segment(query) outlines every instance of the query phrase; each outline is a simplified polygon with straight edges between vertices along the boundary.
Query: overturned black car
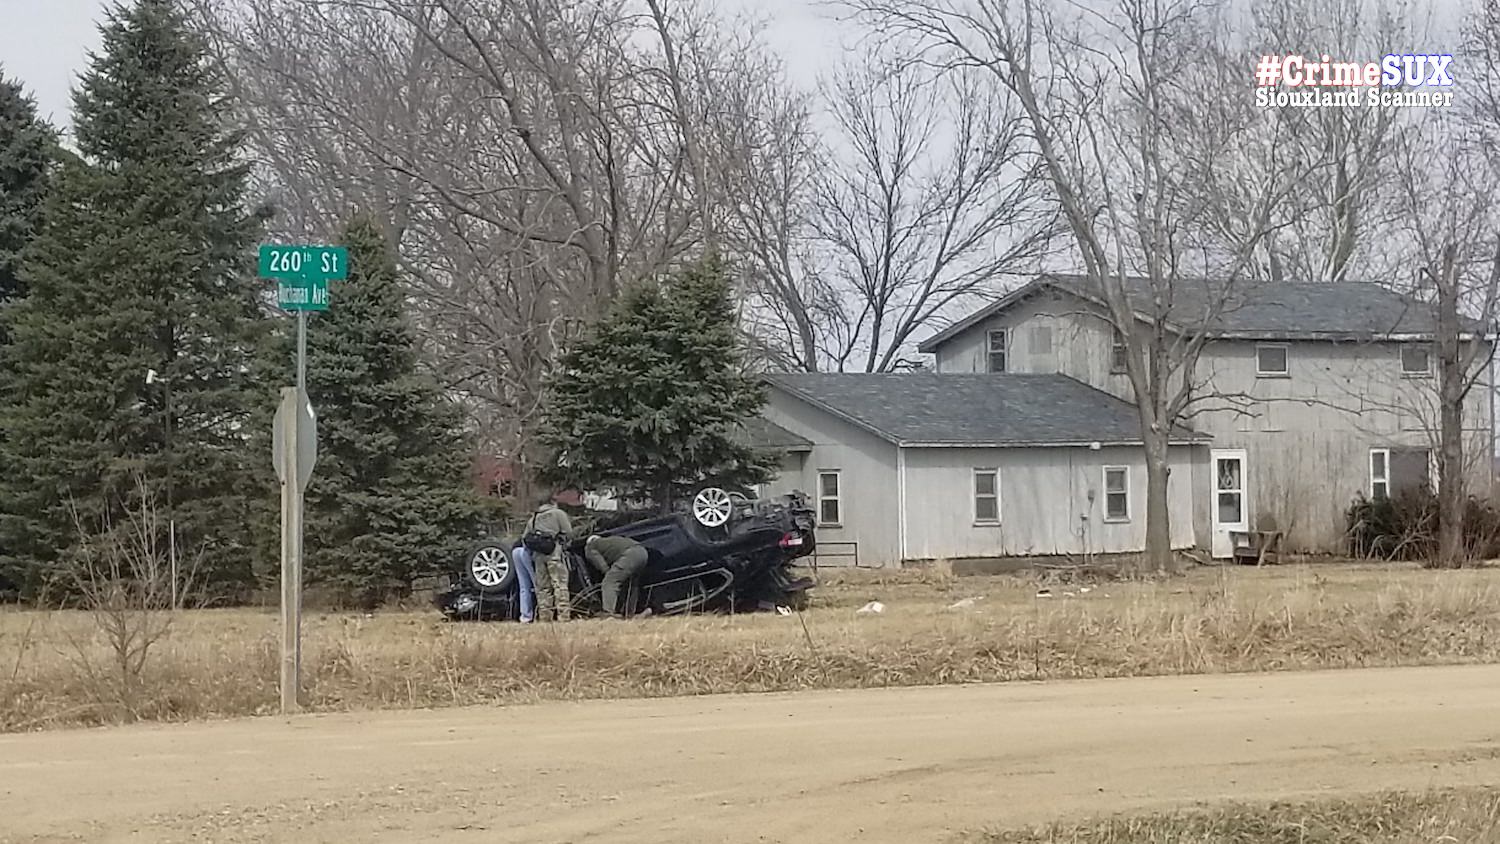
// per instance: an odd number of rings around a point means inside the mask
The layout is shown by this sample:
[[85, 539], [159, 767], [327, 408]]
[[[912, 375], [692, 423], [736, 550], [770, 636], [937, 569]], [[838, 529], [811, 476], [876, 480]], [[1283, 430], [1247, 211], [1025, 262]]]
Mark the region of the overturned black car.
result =
[[[803, 606], [812, 579], [792, 577], [792, 562], [814, 552], [814, 513], [806, 496], [799, 492], [758, 501], [713, 487], [700, 491], [692, 501], [690, 512], [638, 521], [599, 534], [628, 536], [646, 546], [649, 556], [645, 572], [631, 587], [627, 612], [634, 614], [649, 608], [655, 615], [703, 612], [741, 612]], [[518, 580], [511, 558], [512, 542], [495, 539], [479, 543], [466, 554], [462, 569], [450, 575], [450, 588], [436, 596], [437, 607], [450, 620], [508, 620], [520, 618]], [[569, 542], [563, 554], [569, 568], [571, 601], [575, 616], [600, 613], [602, 576], [583, 560], [584, 536]]]

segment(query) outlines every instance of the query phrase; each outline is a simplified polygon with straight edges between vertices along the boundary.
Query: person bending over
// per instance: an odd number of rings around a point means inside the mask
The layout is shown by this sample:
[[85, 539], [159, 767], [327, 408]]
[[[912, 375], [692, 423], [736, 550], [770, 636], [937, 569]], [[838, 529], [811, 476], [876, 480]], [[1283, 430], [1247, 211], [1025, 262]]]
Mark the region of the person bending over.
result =
[[617, 618], [625, 615], [625, 600], [628, 594], [624, 587], [631, 579], [640, 575], [645, 569], [648, 558], [647, 549], [640, 543], [627, 537], [590, 535], [585, 544], [585, 556], [591, 565], [604, 574], [602, 589], [602, 601], [605, 612]]

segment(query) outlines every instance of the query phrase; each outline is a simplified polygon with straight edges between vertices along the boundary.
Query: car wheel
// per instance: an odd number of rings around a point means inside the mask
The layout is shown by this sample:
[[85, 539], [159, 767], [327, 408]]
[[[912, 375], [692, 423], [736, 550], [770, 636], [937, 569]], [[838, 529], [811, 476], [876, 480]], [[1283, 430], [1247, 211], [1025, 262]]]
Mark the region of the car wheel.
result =
[[486, 596], [504, 593], [515, 583], [516, 573], [510, 557], [509, 545], [496, 540], [486, 540], [470, 548], [465, 554], [464, 580], [467, 585]]
[[702, 490], [693, 498], [692, 511], [695, 518], [701, 525], [712, 528], [722, 526], [728, 522], [733, 512], [734, 504], [728, 493], [718, 487], [710, 487]]

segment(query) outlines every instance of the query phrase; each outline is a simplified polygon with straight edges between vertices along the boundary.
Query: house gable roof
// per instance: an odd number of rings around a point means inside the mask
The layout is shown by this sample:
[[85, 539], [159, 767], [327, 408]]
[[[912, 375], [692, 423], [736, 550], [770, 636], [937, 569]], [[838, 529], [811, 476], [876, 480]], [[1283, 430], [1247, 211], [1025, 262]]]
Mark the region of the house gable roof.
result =
[[762, 416], [758, 415], [744, 420], [737, 433], [743, 443], [756, 448], [785, 452], [801, 452], [810, 451], [813, 446], [812, 441], [770, 421]]
[[[942, 374], [922, 372], [883, 374], [781, 374], [766, 376], [770, 385], [899, 446], [985, 446], [1000, 447], [1140, 444], [1140, 419], [1131, 404], [1061, 374]], [[1173, 443], [1207, 442], [1212, 438], [1178, 425], [1173, 432]]]
[[[1304, 283], [1300, 282], [1255, 282], [1225, 293], [1224, 282], [1206, 279], [1184, 279], [1173, 291], [1173, 301], [1167, 315], [1177, 325], [1206, 325], [1212, 336], [1229, 339], [1361, 341], [1383, 339], [1423, 339], [1432, 337], [1436, 327], [1430, 306], [1414, 298], [1370, 282]], [[951, 338], [1045, 289], [1055, 289], [1102, 305], [1103, 293], [1083, 275], [1046, 274], [957, 322], [919, 344], [919, 351], [930, 354]], [[1129, 277], [1125, 281], [1126, 296], [1143, 320], [1151, 306], [1152, 287], [1146, 278]], [[1480, 332], [1486, 328], [1480, 321], [1465, 319], [1465, 331]], [[1219, 312], [1208, 317], [1222, 299], [1223, 305]]]

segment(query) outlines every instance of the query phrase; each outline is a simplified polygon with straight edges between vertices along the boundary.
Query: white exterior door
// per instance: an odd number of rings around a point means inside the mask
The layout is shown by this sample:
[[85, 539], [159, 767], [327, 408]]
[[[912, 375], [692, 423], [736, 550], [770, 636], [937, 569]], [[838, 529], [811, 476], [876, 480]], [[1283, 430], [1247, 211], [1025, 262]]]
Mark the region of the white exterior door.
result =
[[1249, 527], [1248, 503], [1246, 482], [1247, 472], [1246, 452], [1242, 450], [1213, 450], [1211, 454], [1212, 470], [1212, 491], [1213, 499], [1210, 506], [1212, 522], [1212, 557], [1217, 558], [1231, 557], [1233, 546], [1230, 531], [1247, 531]]

